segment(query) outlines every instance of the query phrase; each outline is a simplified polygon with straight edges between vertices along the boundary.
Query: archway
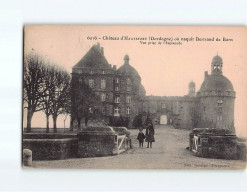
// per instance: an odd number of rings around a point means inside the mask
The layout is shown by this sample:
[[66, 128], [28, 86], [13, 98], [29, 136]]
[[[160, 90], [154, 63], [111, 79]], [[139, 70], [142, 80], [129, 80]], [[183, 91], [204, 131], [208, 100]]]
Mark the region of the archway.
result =
[[167, 124], [167, 115], [161, 115], [160, 118], [160, 124]]

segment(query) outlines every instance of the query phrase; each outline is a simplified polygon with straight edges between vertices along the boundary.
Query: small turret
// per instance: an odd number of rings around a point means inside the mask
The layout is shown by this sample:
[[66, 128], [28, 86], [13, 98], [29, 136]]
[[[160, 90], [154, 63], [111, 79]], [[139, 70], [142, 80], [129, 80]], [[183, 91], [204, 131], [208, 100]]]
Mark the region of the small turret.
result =
[[189, 91], [188, 92], [188, 96], [191, 97], [195, 97], [195, 83], [192, 81], [191, 81], [188, 86]]
[[124, 65], [129, 65], [129, 60], [130, 60], [128, 55], [126, 54], [124, 58]]

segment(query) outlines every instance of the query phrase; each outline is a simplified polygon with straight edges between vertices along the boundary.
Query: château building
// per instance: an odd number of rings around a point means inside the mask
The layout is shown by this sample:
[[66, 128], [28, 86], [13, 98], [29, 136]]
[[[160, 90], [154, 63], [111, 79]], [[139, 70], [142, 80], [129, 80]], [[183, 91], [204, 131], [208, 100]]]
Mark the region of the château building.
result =
[[86, 54], [72, 69], [72, 77], [79, 79], [83, 79], [96, 94], [100, 97], [101, 103], [101, 111], [106, 117], [127, 117], [130, 121], [129, 125], [131, 126], [134, 119], [137, 114], [142, 113], [144, 116], [149, 114], [155, 124], [165, 124], [172, 125], [176, 128], [181, 128], [190, 129], [196, 127], [202, 127], [225, 128], [234, 130], [234, 102], [236, 94], [231, 83], [223, 74], [223, 62], [221, 57], [217, 55], [213, 58], [211, 65], [211, 76], [205, 71], [205, 77], [200, 89], [196, 94], [196, 85], [192, 80], [188, 85], [188, 94], [184, 96], [146, 96], [145, 89], [141, 83], [141, 77], [135, 68], [130, 65], [130, 59], [128, 55], [125, 55], [123, 65], [118, 68], [114, 65], [109, 64], [104, 55], [104, 49], [98, 44], [92, 46], [90, 50]]

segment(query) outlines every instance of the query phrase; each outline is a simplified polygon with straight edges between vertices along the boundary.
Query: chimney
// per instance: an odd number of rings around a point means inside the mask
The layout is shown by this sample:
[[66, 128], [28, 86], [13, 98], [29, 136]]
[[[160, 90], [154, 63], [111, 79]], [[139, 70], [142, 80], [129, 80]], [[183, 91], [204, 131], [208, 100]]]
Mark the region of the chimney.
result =
[[102, 47], [100, 48], [102, 55], [104, 55], [104, 47]]
[[204, 72], [205, 78], [205, 80], [208, 76], [208, 71], [206, 71]]
[[101, 43], [97, 42], [97, 46], [100, 50], [100, 44]]
[[113, 65], [113, 70], [116, 71], [116, 65]]

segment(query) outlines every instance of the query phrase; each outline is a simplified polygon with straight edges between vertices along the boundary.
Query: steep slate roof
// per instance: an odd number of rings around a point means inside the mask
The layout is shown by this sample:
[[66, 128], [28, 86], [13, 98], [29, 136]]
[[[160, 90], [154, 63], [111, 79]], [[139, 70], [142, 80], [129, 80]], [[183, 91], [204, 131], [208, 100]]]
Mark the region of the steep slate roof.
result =
[[81, 67], [94, 68], [111, 68], [111, 67], [103, 54], [99, 45], [93, 45], [90, 49], [83, 57], [74, 67], [75, 68]]
[[229, 79], [228, 79], [224, 76], [220, 74], [213, 74], [211, 75], [207, 75], [204, 81], [201, 86], [200, 91], [201, 92], [219, 91], [234, 91], [233, 86]]

